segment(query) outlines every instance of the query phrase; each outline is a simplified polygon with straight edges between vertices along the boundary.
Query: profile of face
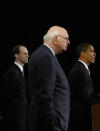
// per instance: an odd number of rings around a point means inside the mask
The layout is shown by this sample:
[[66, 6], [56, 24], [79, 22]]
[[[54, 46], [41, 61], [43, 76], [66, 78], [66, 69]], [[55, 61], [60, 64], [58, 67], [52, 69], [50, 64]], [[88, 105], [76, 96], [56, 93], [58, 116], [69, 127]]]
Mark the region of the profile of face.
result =
[[83, 53], [84, 57], [86, 60], [88, 65], [89, 65], [95, 62], [96, 52], [95, 54], [94, 47], [91, 45], [89, 45], [87, 51]]
[[28, 56], [28, 51], [23, 45], [21, 48], [20, 46], [19, 53], [20, 54], [16, 54], [16, 57], [19, 62], [23, 65], [26, 63], [28, 63], [28, 59], [29, 55]]
[[[45, 41], [50, 44], [48, 45], [52, 45], [51, 46], [55, 52], [55, 54], [58, 54], [62, 52], [67, 50], [68, 45], [70, 44], [69, 37], [67, 30], [65, 28], [58, 26], [52, 26], [48, 31], [47, 35], [48, 33], [50, 36], [50, 38], [48, 41]], [[51, 37], [52, 36], [53, 34], [53, 37]]]
[[67, 48], [70, 43], [68, 34], [66, 30], [62, 31], [58, 36], [55, 36], [55, 44], [57, 48], [58, 52], [59, 53], [67, 50]]

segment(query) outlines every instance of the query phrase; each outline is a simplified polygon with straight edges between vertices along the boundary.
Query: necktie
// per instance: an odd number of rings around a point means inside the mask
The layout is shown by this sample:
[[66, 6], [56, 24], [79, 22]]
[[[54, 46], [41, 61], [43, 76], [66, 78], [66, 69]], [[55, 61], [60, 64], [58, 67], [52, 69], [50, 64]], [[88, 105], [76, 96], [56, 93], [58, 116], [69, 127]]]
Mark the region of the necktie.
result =
[[24, 77], [24, 73], [25, 72], [21, 71], [23, 77]]

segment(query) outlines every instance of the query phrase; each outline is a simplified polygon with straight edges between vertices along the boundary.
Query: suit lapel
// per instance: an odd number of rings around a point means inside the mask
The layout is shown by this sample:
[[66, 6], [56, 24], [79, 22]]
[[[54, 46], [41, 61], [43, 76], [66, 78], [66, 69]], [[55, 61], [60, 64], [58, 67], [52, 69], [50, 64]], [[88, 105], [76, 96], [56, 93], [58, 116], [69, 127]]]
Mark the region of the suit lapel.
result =
[[82, 68], [82, 71], [83, 69], [85, 73], [86, 71], [86, 77], [88, 80], [89, 86], [88, 86], [91, 92], [93, 92], [93, 87], [91, 75], [90, 75], [88, 70], [86, 68], [82, 63], [78, 61], [78, 64], [80, 64]]
[[56, 56], [55, 57], [55, 61], [60, 71], [65, 75], [64, 71], [63, 71], [61, 66], [60, 65]]

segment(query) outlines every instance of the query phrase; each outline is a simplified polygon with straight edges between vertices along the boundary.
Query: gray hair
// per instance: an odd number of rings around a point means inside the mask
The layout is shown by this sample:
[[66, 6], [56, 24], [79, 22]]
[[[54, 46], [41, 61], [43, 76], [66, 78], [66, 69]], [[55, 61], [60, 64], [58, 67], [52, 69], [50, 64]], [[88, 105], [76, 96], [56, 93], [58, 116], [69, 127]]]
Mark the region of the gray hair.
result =
[[46, 32], [48, 33], [44, 35], [43, 40], [45, 41], [50, 40], [55, 36], [59, 35], [59, 32], [58, 31], [54, 31], [52, 32]]

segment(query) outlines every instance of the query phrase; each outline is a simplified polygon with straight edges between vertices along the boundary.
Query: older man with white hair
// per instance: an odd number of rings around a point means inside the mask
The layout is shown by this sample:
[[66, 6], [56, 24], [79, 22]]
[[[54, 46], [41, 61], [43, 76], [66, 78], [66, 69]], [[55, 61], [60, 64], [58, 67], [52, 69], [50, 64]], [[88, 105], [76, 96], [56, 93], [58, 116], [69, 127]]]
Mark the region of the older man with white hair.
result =
[[43, 37], [44, 41], [44, 45], [43, 43], [35, 52], [34, 51], [30, 58], [28, 67], [29, 73], [29, 80], [30, 98], [29, 117], [29, 130], [32, 131], [67, 131], [69, 118], [70, 97], [68, 82], [66, 77], [55, 55], [67, 50], [67, 46], [70, 44], [69, 37], [67, 30], [61, 27], [57, 26], [53, 26], [48, 30], [47, 34]]

